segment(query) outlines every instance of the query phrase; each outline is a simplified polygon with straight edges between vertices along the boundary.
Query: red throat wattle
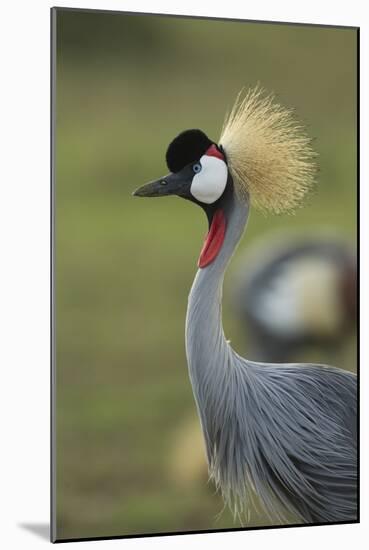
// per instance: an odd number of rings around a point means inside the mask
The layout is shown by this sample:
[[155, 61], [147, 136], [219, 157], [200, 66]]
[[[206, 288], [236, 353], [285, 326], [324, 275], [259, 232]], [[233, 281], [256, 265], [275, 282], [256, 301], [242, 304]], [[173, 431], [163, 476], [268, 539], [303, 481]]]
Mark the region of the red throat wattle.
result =
[[224, 214], [222, 210], [218, 209], [213, 216], [210, 228], [205, 240], [198, 262], [198, 267], [203, 268], [210, 264], [216, 257], [218, 254], [224, 241], [226, 226], [226, 222]]

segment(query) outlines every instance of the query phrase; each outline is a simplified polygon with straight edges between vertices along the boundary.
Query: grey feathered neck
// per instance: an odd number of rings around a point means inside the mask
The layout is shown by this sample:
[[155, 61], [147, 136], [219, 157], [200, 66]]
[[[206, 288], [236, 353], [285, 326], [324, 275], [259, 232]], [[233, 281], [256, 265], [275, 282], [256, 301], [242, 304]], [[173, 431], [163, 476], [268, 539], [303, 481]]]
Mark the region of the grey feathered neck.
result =
[[[248, 216], [248, 205], [232, 193], [225, 206], [227, 221], [226, 237], [221, 250], [214, 262], [205, 268], [198, 270], [190, 293], [186, 321], [186, 351], [191, 382], [204, 435], [210, 474], [226, 501], [241, 520], [247, 517], [254, 494], [258, 495], [271, 519], [282, 522], [292, 514], [299, 522], [336, 521], [354, 519], [356, 514], [355, 435], [356, 383], [354, 375], [333, 367], [288, 364], [284, 365], [255, 363], [242, 358], [231, 347], [225, 337], [222, 324], [222, 288], [225, 270], [245, 228]], [[317, 476], [317, 467], [322, 474]]]

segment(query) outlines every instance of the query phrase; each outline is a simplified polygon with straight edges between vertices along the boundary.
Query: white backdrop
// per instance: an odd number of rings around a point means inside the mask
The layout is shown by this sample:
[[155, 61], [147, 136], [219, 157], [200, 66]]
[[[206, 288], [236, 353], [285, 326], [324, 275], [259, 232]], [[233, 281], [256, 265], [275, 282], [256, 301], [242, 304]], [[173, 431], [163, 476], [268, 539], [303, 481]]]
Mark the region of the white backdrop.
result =
[[[8, 550], [14, 547], [32, 549], [48, 544], [47, 540], [35, 534], [34, 529], [45, 533], [49, 518], [49, 8], [54, 4], [48, 0], [18, 1], [1, 5], [0, 31], [1, 79], [1, 148], [0, 251], [1, 379], [1, 483], [0, 544]], [[304, 549], [332, 547], [336, 550], [360, 549], [367, 547], [369, 536], [368, 496], [369, 492], [368, 427], [368, 390], [369, 368], [367, 338], [368, 289], [369, 267], [366, 242], [369, 234], [368, 199], [368, 100], [369, 96], [368, 75], [369, 18], [365, 6], [369, 2], [354, 0], [348, 2], [334, 1], [258, 0], [252, 3], [229, 0], [224, 3], [201, 0], [171, 1], [70, 0], [60, 3], [69, 7], [96, 8], [165, 13], [204, 15], [250, 19], [321, 23], [361, 26], [362, 140], [361, 204], [362, 220], [362, 285], [361, 294], [363, 318], [362, 325], [363, 342], [361, 380], [362, 395], [361, 404], [362, 496], [360, 525], [299, 528], [200, 535], [80, 543], [87, 547], [105, 548], [122, 547], [131, 549], [152, 548], [188, 548], [221, 547], [227, 543], [233, 548]]]

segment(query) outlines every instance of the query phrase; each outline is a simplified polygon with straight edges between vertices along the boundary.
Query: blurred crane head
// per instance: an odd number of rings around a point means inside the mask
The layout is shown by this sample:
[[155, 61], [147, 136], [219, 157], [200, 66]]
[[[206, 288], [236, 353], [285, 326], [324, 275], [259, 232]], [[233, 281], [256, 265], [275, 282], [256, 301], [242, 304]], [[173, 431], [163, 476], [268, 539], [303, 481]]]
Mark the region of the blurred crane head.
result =
[[320, 352], [328, 352], [333, 355], [335, 363], [341, 364], [343, 349], [356, 325], [356, 261], [352, 246], [345, 239], [337, 237], [337, 231], [329, 231], [322, 229], [292, 237], [285, 230], [262, 237], [246, 249], [233, 282], [233, 306], [242, 323], [254, 359], [278, 362], [288, 361], [303, 353], [319, 348]]

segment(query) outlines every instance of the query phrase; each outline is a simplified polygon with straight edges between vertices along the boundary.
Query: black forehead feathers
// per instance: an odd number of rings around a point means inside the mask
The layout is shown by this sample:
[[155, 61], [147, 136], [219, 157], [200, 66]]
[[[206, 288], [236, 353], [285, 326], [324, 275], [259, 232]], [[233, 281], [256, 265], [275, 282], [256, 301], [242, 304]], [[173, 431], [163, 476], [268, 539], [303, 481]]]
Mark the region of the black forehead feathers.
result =
[[205, 133], [198, 129], [192, 129], [181, 132], [169, 145], [166, 154], [166, 160], [168, 168], [172, 172], [178, 172], [188, 164], [198, 161], [200, 158], [213, 143], [206, 135]]

